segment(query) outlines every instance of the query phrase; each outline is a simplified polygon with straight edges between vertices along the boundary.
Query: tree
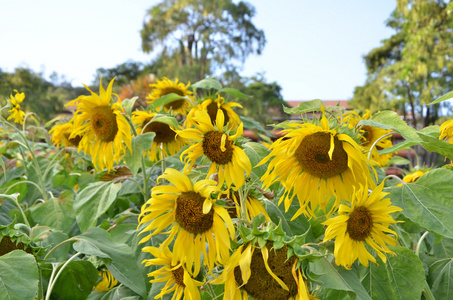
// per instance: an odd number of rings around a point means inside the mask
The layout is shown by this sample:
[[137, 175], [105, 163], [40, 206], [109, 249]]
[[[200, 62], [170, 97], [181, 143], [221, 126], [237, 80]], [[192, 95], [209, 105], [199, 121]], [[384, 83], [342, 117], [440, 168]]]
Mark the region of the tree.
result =
[[64, 110], [64, 105], [70, 100], [74, 99], [81, 94], [86, 93], [85, 88], [74, 88], [67, 81], [58, 82], [58, 76], [52, 73], [52, 79], [54, 83], [45, 80], [40, 73], [36, 73], [29, 69], [25, 68], [17, 68], [13, 73], [9, 73], [0, 71], [0, 98], [2, 103], [6, 103], [5, 99], [10, 97], [11, 94], [15, 95], [14, 89], [25, 93], [25, 99], [21, 104], [21, 108], [26, 112], [34, 112], [44, 121], [48, 121]]
[[240, 82], [232, 83], [230, 85], [238, 89], [249, 97], [237, 100], [244, 107], [240, 111], [242, 115], [257, 121], [263, 125], [274, 124], [290, 117], [283, 111], [283, 107], [288, 106], [281, 94], [282, 87], [276, 82], [267, 82], [263, 74], [259, 74], [250, 78], [242, 78]]
[[452, 13], [453, 3], [441, 0], [398, 0], [396, 9], [388, 20], [387, 25], [397, 31], [390, 38], [383, 40], [381, 46], [372, 50], [364, 57], [366, 64], [368, 76], [366, 82], [363, 86], [355, 88], [354, 96], [350, 103], [354, 107], [361, 109], [369, 108], [374, 111], [381, 109], [389, 109], [398, 110], [403, 116], [406, 121], [416, 128], [428, 126], [437, 120], [442, 111], [441, 105], [427, 106], [433, 100], [453, 89], [453, 49], [450, 45], [453, 41], [453, 17]]
[[105, 82], [110, 82], [116, 76], [115, 85], [118, 86], [125, 85], [129, 84], [131, 80], [138, 78], [141, 74], [148, 73], [149, 66], [145, 66], [142, 62], [135, 62], [130, 60], [111, 68], [98, 68], [96, 71], [95, 81], [92, 84], [98, 86], [101, 78]]
[[161, 62], [160, 69], [162, 74], [168, 77], [178, 77], [184, 81], [197, 81], [204, 78], [206, 74], [212, 74], [216, 71], [223, 71], [229, 68], [236, 68], [252, 53], [260, 54], [265, 44], [265, 36], [263, 31], [256, 28], [252, 22], [255, 11], [253, 6], [243, 0], [236, 4], [231, 0], [163, 0], [162, 2], [150, 8], [141, 32], [143, 52], [158, 52]]

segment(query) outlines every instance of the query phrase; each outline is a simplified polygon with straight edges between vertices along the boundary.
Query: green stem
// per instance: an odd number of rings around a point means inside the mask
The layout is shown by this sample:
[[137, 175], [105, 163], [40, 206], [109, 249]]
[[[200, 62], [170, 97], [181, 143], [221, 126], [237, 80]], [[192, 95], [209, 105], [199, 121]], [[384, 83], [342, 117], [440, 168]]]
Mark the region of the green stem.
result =
[[135, 180], [131, 178], [129, 178], [127, 179], [135, 183], [139, 189], [142, 195], [145, 197], [145, 193], [143, 189], [139, 183]]
[[401, 184], [406, 185], [406, 184], [402, 179], [395, 175], [387, 175], [384, 179], [384, 180], [392, 178], [395, 179], [401, 183]]
[[424, 282], [424, 286], [422, 292], [425, 297], [426, 300], [435, 300], [435, 298], [426, 280]]
[[390, 135], [394, 134], [394, 132], [389, 132], [391, 133], [388, 133], [382, 136], [374, 142], [370, 148], [369, 152], [368, 153], [368, 158], [367, 156], [368, 161], [370, 160], [372, 152], [373, 149], [378, 142], [383, 139]]
[[426, 231], [420, 238], [416, 246], [416, 250], [415, 255], [416, 253], [417, 257], [419, 257], [420, 249], [422, 243], [425, 238], [428, 234], [430, 232]]
[[143, 155], [141, 157], [141, 163], [143, 175], [144, 182], [143, 193], [145, 203], [149, 198], [150, 198], [148, 188], [148, 177], [146, 171], [145, 159]]
[[[39, 165], [34, 154], [34, 150], [33, 150], [24, 134], [24, 133], [8, 122], [5, 121], [4, 118], [1, 118], [4, 124], [5, 124], [10, 127], [15, 131], [16, 131], [21, 138], [24, 142], [24, 146], [28, 149], [32, 158], [33, 164], [37, 174], [39, 183], [41, 187], [40, 190], [43, 196], [44, 201], [47, 201], [48, 199], [43, 178], [40, 170]], [[24, 156], [24, 160], [25, 160], [25, 156], [23, 155]]]
[[30, 223], [29, 223], [27, 218], [20, 204], [17, 200], [17, 198], [10, 195], [2, 194], [0, 194], [0, 198], [3, 197], [8, 199], [14, 203], [18, 208], [24, 220], [25, 224], [29, 227], [30, 227]]
[[23, 180], [25, 181], [19, 181], [15, 183], [8, 187], [5, 191], [5, 193], [8, 193], [10, 189], [17, 185], [25, 183], [28, 183], [33, 185], [38, 188], [37, 189], [41, 191], [41, 187], [34, 182], [27, 180]]
[[[50, 298], [51, 292], [58, 278], [61, 274], [65, 267], [74, 259], [79, 255], [82, 253], [78, 252], [75, 254], [65, 262], [53, 279], [51, 275], [51, 277], [49, 281], [49, 287], [46, 294], [46, 298], [44, 299], [49, 300]], [[52, 264], [53, 269], [52, 274], [53, 276], [54, 274], [54, 270], [56, 270], [56, 268], [54, 268], [54, 264]]]
[[45, 260], [49, 257], [51, 253], [59, 247], [69, 242], [75, 241], [78, 239], [74, 239], [72, 238], [67, 240], [66, 240], [62, 242], [61, 242], [54, 247], [44, 256], [43, 260]]

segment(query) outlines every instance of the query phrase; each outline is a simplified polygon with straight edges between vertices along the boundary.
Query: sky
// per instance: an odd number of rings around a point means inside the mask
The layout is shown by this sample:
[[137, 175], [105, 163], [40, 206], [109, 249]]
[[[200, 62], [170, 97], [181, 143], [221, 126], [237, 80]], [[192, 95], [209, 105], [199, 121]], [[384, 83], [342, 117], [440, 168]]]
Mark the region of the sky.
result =
[[[395, 32], [385, 26], [385, 22], [396, 6], [396, 0], [343, 0], [248, 0], [257, 9], [253, 22], [257, 28], [264, 30], [267, 42], [262, 55], [250, 55], [244, 65], [241, 74], [248, 77], [263, 72], [268, 82], [277, 82], [282, 88], [282, 95], [285, 100], [347, 100], [352, 98], [354, 87], [364, 85], [366, 78], [366, 69], [363, 58], [370, 50], [381, 45], [381, 40], [389, 37]], [[147, 9], [161, 1], [155, 0], [13, 0], [0, 0], [0, 69], [4, 72], [13, 72], [16, 67], [26, 67], [43, 74], [47, 80], [52, 72], [56, 72], [75, 86], [92, 83], [97, 68], [110, 68], [130, 60], [148, 63], [153, 59], [154, 54], [144, 54], [141, 50], [141, 40], [139, 32], [142, 28]]]

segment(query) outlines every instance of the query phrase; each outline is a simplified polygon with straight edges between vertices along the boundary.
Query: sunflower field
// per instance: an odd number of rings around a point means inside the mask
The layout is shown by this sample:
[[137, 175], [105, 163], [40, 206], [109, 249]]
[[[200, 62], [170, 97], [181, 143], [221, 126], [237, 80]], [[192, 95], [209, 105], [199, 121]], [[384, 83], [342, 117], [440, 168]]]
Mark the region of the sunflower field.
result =
[[[235, 101], [248, 95], [222, 85], [216, 79], [208, 78], [193, 84], [163, 78], [152, 84], [146, 107], [136, 105], [136, 98], [121, 100], [112, 91], [114, 79], [104, 88], [101, 81], [99, 91], [90, 91], [67, 103], [73, 115], [60, 116], [45, 124], [32, 112], [24, 112], [19, 105], [28, 99], [24, 93], [14, 90], [1, 109], [0, 186], [0, 299], [16, 300], [33, 299], [128, 299], [270, 299], [453, 299], [453, 173], [450, 162], [453, 157], [453, 121], [417, 130], [409, 126], [393, 111], [368, 112], [346, 111], [339, 106], [325, 107], [321, 100], [304, 101], [297, 107], [284, 109], [292, 117], [268, 130], [253, 120], [241, 116], [241, 105]], [[434, 154], [439, 158], [433, 168], [417, 164], [395, 154], [412, 146]], [[256, 140], [244, 135], [244, 127], [256, 133]], [[391, 174], [389, 166], [401, 171], [398, 175]], [[451, 98], [448, 94], [432, 103]], [[393, 142], [396, 135], [402, 137], [399, 143]]]

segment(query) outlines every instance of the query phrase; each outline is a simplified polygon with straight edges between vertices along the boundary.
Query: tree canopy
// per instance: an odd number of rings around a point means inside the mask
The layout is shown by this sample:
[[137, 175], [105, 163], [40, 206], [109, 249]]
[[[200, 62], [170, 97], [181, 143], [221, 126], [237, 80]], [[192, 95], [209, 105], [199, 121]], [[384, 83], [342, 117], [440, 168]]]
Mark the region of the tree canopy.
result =
[[164, 0], [149, 9], [141, 33], [143, 51], [147, 53], [155, 52], [163, 63], [159, 66], [161, 73], [169, 77], [178, 77], [183, 80], [190, 80], [194, 81], [204, 78], [206, 74], [213, 74], [217, 71], [224, 71], [236, 68], [252, 53], [260, 54], [266, 43], [264, 32], [254, 26], [252, 19], [255, 14], [255, 9], [251, 4], [241, 1], [236, 4], [231, 0]]
[[356, 88], [350, 105], [360, 109], [368, 108], [374, 111], [381, 109], [391, 109], [398, 110], [409, 123], [415, 127], [424, 127], [434, 123], [441, 113], [441, 105], [427, 106], [433, 100], [453, 89], [453, 49], [450, 45], [453, 41], [453, 17], [452, 13], [453, 3], [441, 0], [421, 0], [417, 1], [405, 0], [398, 0], [396, 9], [387, 21], [387, 26], [392, 28], [396, 31], [390, 38], [383, 40], [381, 46], [371, 50], [364, 58], [366, 63], [368, 76], [364, 85]]

